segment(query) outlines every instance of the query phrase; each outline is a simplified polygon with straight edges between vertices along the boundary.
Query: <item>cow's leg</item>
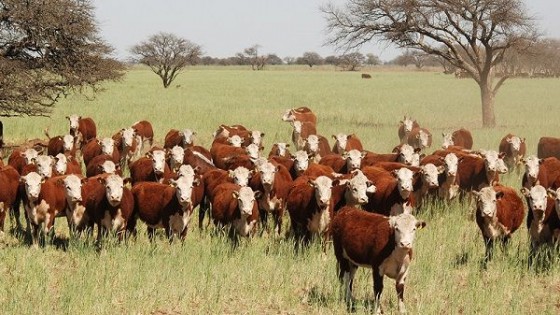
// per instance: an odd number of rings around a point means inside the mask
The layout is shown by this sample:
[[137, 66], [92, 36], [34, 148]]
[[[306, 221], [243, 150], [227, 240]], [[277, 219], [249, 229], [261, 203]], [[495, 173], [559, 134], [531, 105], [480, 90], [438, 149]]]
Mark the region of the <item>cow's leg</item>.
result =
[[155, 229], [151, 227], [147, 227], [147, 232], [149, 240], [152, 242], [154, 241]]
[[202, 231], [203, 231], [203, 223], [205, 216], [206, 212], [209, 211], [210, 205], [209, 201], [207, 196], [205, 196], [199, 206], [199, 230]]
[[399, 311], [401, 314], [405, 314], [406, 310], [404, 302], [404, 295], [405, 281], [406, 277], [402, 277], [402, 279], [398, 278], [395, 284], [397, 294], [398, 298], [398, 307]]
[[4, 234], [4, 224], [6, 216], [6, 212], [9, 211], [9, 207], [7, 210], [5, 206], [4, 208], [4, 203], [2, 202], [0, 202], [0, 236], [1, 238]]
[[275, 224], [275, 234], [278, 236], [282, 235], [281, 234], [282, 223], [283, 223], [282, 215], [281, 211], [278, 211], [278, 210], [274, 212]]
[[356, 266], [344, 258], [341, 264], [341, 269], [339, 274], [339, 278], [342, 283], [344, 290], [344, 297], [347, 307], [348, 311], [355, 312], [355, 305], [353, 297], [353, 283], [356, 271], [357, 271], [357, 266]]
[[485, 263], [492, 260], [493, 256], [494, 247], [494, 243], [493, 239], [484, 237], [485, 245], [485, 250], [486, 248], [485, 257]]
[[373, 278], [374, 300], [374, 306], [376, 313], [377, 314], [381, 314], [383, 313], [381, 305], [381, 296], [383, 289], [383, 275], [380, 274], [379, 267], [375, 266], [372, 269], [373, 274]]

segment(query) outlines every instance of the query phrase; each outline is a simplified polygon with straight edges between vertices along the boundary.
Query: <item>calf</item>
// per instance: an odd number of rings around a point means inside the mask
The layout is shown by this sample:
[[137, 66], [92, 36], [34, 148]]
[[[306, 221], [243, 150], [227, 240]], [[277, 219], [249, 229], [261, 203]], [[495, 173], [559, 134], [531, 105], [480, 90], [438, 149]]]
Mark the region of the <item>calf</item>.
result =
[[362, 151], [363, 147], [361, 142], [359, 138], [354, 134], [348, 135], [340, 133], [332, 136], [335, 141], [334, 146], [333, 144], [332, 152], [338, 154], [343, 154], [348, 151], [355, 150]]
[[317, 124], [317, 118], [315, 114], [307, 107], [301, 107], [297, 108], [293, 108], [286, 111], [282, 117], [282, 120], [288, 122], [298, 121], [305, 122], [309, 122], [316, 126]]
[[261, 196], [260, 192], [255, 192], [249, 187], [242, 187], [238, 185], [230, 183], [223, 183], [216, 188], [214, 197], [212, 200], [212, 219], [217, 226], [230, 226], [230, 237], [237, 239], [235, 236], [249, 237], [253, 232], [259, 216], [256, 200]]
[[451, 146], [461, 147], [465, 149], [472, 149], [473, 144], [473, 140], [471, 132], [463, 128], [459, 129], [450, 133], [443, 133], [443, 143], [442, 148], [446, 149]]
[[345, 207], [335, 217], [332, 223], [333, 245], [338, 267], [340, 283], [345, 286], [345, 299], [349, 309], [354, 309], [353, 296], [352, 296], [354, 277], [359, 266], [371, 268], [373, 275], [373, 285], [376, 310], [378, 314], [382, 312], [380, 300], [383, 288], [383, 279], [385, 275], [396, 280], [396, 289], [399, 302], [398, 304], [399, 312], [405, 313], [404, 296], [405, 281], [408, 274], [408, 268], [413, 257], [413, 246], [416, 230], [424, 228], [427, 224], [423, 221], [417, 220], [412, 214], [402, 214], [391, 217], [370, 213], [351, 207]]
[[432, 136], [431, 134], [427, 129], [418, 127], [413, 129], [408, 136], [408, 142], [406, 142], [414, 148], [414, 149], [418, 149], [422, 150], [425, 148], [431, 147], [432, 140]]
[[87, 166], [86, 171], [86, 176], [91, 177], [102, 174], [113, 174], [122, 175], [121, 168], [120, 170], [120, 165], [114, 163], [112, 157], [103, 153], [102, 155], [97, 156], [93, 159], [90, 162]]
[[548, 137], [541, 137], [538, 142], [537, 152], [538, 151], [537, 156], [542, 159], [550, 157], [555, 157], [560, 159], [560, 138]]
[[142, 181], [149, 181], [162, 183], [163, 182], [171, 177], [171, 171], [166, 163], [166, 153], [162, 150], [156, 150], [147, 153], [146, 156], [139, 159], [130, 165], [130, 174], [132, 183], [135, 184]]
[[519, 175], [520, 169], [521, 161], [524, 157], [526, 153], [526, 149], [525, 138], [521, 138], [508, 133], [500, 142], [499, 147], [499, 152], [504, 154], [504, 161], [510, 172], [511, 172], [515, 167]]
[[73, 114], [74, 115], [66, 116], [66, 119], [69, 120], [70, 126], [69, 134], [76, 138], [81, 139], [81, 143], [80, 148], [84, 144], [88, 143], [91, 140], [96, 138], [97, 134], [96, 124], [92, 119], [88, 117], [84, 117]]
[[401, 145], [402, 144], [408, 143], [408, 138], [410, 133], [414, 128], [418, 128], [420, 127], [416, 120], [413, 120], [405, 115], [403, 120], [399, 122], [398, 134], [400, 141]]
[[413, 178], [414, 172], [406, 168], [403, 168], [390, 172], [378, 167], [367, 167], [362, 169], [364, 174], [377, 189], [376, 193], [371, 196], [368, 202], [363, 207], [366, 211], [379, 213], [385, 215], [397, 215], [401, 213], [411, 213], [414, 206], [415, 206], [413, 194]]
[[92, 233], [94, 224], [91, 214], [86, 211], [84, 196], [89, 197], [90, 195], [89, 186], [83, 184], [87, 184], [87, 178], [82, 178], [72, 174], [60, 179], [58, 183], [63, 185], [67, 206], [65, 212], [70, 232], [81, 232], [87, 229]]
[[292, 140], [297, 150], [302, 150], [308, 137], [312, 135], [316, 135], [317, 131], [315, 125], [315, 124], [308, 122], [294, 121], [291, 123], [293, 128], [292, 135]]
[[80, 163], [72, 156], [67, 156], [62, 153], [58, 153], [54, 158], [55, 163], [53, 167], [53, 172], [56, 176], [73, 174], [82, 175], [82, 171]]
[[486, 248], [485, 260], [487, 261], [492, 259], [494, 240], [501, 240], [505, 247], [514, 232], [519, 228], [523, 221], [524, 215], [524, 208], [522, 199], [517, 194], [513, 188], [498, 185], [483, 188], [479, 191], [473, 191], [476, 201], [477, 208], [476, 213], [476, 222], [481, 231]]
[[164, 141], [164, 149], [170, 149], [176, 146], [181, 146], [179, 147], [185, 148], [193, 146], [194, 137], [197, 133], [189, 129], [180, 130], [172, 129], [166, 134]]
[[274, 143], [272, 147], [270, 152], [268, 156], [269, 159], [273, 157], [273, 156], [284, 157], [289, 157], [291, 154], [287, 147], [291, 146], [287, 143]]
[[279, 236], [281, 232], [282, 222], [283, 215], [286, 207], [286, 203], [292, 180], [289, 172], [283, 165], [275, 165], [269, 162], [267, 162], [259, 167], [259, 171], [257, 172], [255, 177], [258, 182], [258, 190], [262, 192], [261, 196], [258, 199], [258, 203], [261, 221], [265, 229], [267, 226], [267, 219], [269, 214], [273, 215], [276, 235]]
[[[2, 166], [0, 169], [0, 187], [3, 187], [0, 190], [0, 236], [4, 235], [4, 225], [6, 214], [14, 205], [18, 194], [19, 180], [19, 174], [13, 167], [9, 166]], [[12, 211], [18, 214], [17, 220], [19, 223], [19, 208], [18, 211]]]

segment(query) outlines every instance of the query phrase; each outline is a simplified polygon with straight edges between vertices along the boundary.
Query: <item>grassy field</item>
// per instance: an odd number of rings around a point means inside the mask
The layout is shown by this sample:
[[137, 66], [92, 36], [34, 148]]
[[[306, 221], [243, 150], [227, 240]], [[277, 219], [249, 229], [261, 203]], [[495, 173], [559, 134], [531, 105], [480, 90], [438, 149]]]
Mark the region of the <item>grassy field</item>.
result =
[[[91, 101], [82, 96], [71, 96], [57, 105], [51, 118], [12, 118], [3, 120], [5, 141], [17, 143], [30, 138], [43, 138], [42, 130], [48, 127], [51, 135], [62, 134], [69, 128], [65, 116], [74, 113], [92, 117], [97, 123], [99, 136], [108, 136], [138, 120], [147, 119], [152, 122], [159, 142], [170, 128], [191, 128], [197, 131], [199, 143], [208, 147], [213, 132], [220, 123], [239, 123], [265, 132], [266, 153], [273, 142], [290, 140], [290, 126], [279, 119], [284, 109], [306, 105], [318, 113], [320, 133], [326, 136], [340, 132], [355, 133], [360, 136], [367, 149], [380, 152], [389, 151], [397, 142], [397, 124], [404, 114], [409, 114], [433, 132], [435, 147], [441, 143], [441, 133], [464, 127], [473, 131], [475, 148], [496, 149], [502, 136], [510, 132], [526, 137], [529, 151], [535, 154], [538, 138], [544, 135], [559, 136], [557, 115], [560, 97], [560, 80], [509, 80], [498, 94], [496, 108], [499, 126], [494, 129], [482, 129], [479, 90], [472, 80], [460, 80], [435, 72], [371, 71], [373, 80], [362, 80], [359, 73], [284, 67], [260, 72], [249, 71], [242, 68], [196, 67], [181, 75], [170, 89], [164, 90], [155, 75], [144, 69], [131, 70], [122, 82], [108, 84], [106, 91]], [[121, 245], [109, 240], [101, 251], [97, 251], [91, 240], [71, 240], [64, 250], [52, 244], [41, 250], [30, 249], [11, 233], [9, 219], [0, 243], [0, 314], [336, 314], [345, 312], [336, 275], [336, 263], [331, 246], [325, 256], [317, 243], [303, 254], [294, 255], [292, 240], [256, 237], [233, 250], [226, 238], [193, 227], [184, 244], [169, 244], [163, 237], [151, 245], [142, 227], [137, 241]], [[498, 251], [486, 270], [479, 267], [484, 250], [481, 237], [473, 218], [473, 206], [466, 204], [453, 203], [449, 205], [436, 204], [425, 209], [418, 216], [427, 221], [428, 227], [417, 234], [414, 259], [406, 286], [405, 301], [410, 314], [560, 314], [560, 258], [556, 251], [548, 269], [527, 269], [528, 237], [525, 225], [514, 236], [507, 253]], [[359, 302], [357, 314], [371, 313], [372, 279], [370, 270], [360, 269], [355, 282], [355, 295]], [[387, 314], [395, 313], [397, 302], [393, 280], [386, 279], [382, 302]], [[63, 239], [68, 235], [65, 220], [59, 220], [56, 226], [58, 235]], [[512, 173], [503, 180], [513, 187], [520, 187], [520, 178]]]

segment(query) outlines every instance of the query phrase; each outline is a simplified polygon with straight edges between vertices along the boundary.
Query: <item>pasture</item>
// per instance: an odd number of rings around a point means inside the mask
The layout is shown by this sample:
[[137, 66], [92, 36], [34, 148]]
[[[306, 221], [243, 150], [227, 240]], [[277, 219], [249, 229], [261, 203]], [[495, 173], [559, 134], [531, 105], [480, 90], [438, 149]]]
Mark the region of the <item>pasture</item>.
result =
[[[194, 67], [179, 76], [169, 90], [162, 89], [160, 79], [144, 67], [131, 70], [122, 82], [106, 84], [106, 90], [91, 101], [80, 95], [72, 95], [58, 103], [51, 118], [3, 118], [5, 142], [17, 143], [32, 138], [44, 138], [43, 129], [48, 127], [51, 135], [62, 135], [69, 129], [65, 115], [75, 113], [95, 119], [99, 136], [107, 136], [144, 118], [153, 123], [157, 142], [162, 143], [164, 134], [171, 128], [190, 128], [197, 131], [197, 143], [209, 147], [214, 129], [220, 124], [239, 124], [265, 132], [265, 155], [273, 142], [290, 142], [291, 126], [279, 119], [286, 108], [309, 106], [318, 115], [318, 132], [328, 137], [338, 132], [357, 133], [367, 149], [376, 152], [388, 152], [398, 143], [397, 126], [404, 114], [410, 115], [434, 134], [434, 147], [440, 147], [442, 133], [465, 127], [472, 131], [475, 149], [497, 149], [500, 139], [509, 132], [526, 138], [529, 154], [535, 154], [538, 138], [545, 135], [560, 136], [557, 117], [560, 95], [560, 81], [556, 79], [519, 79], [507, 81], [496, 98], [498, 128], [482, 130], [479, 89], [472, 80], [459, 80], [436, 72], [371, 71], [373, 79], [361, 80], [360, 73], [285, 67], [253, 72], [244, 68]], [[151, 245], [141, 224], [138, 240], [121, 244], [108, 239], [100, 252], [91, 240], [67, 240], [68, 232], [65, 219], [57, 221], [56, 230], [65, 246], [48, 245], [45, 249], [32, 250], [10, 232], [11, 221], [7, 220], [5, 235], [0, 238], [0, 314], [340, 314], [346, 311], [336, 275], [336, 264], [331, 245], [324, 256], [317, 242], [302, 254], [294, 255], [292, 239], [258, 236], [232, 250], [227, 238], [208, 231], [199, 231], [193, 219], [185, 244], [169, 244], [163, 236]], [[416, 216], [427, 221], [426, 229], [418, 232], [415, 243], [414, 258], [406, 285], [405, 302], [410, 314], [560, 314], [560, 258], [556, 251], [549, 268], [527, 269], [528, 237], [525, 223], [514, 235], [507, 254], [499, 249], [485, 271], [480, 267], [485, 247], [473, 217], [474, 205], [454, 202], [450, 205], [436, 204], [426, 208]], [[355, 296], [358, 301], [357, 314], [370, 313], [373, 296], [371, 270], [359, 268], [355, 283]], [[387, 314], [396, 312], [397, 301], [393, 280], [386, 279], [381, 302]], [[513, 173], [504, 177], [503, 183], [520, 188], [520, 177]], [[284, 230], [290, 230], [288, 218]]]

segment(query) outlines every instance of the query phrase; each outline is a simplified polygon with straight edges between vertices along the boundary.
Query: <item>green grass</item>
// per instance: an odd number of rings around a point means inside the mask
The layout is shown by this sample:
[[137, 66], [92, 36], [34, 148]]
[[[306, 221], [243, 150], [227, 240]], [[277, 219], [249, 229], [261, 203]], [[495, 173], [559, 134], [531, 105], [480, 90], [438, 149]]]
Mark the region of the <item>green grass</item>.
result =
[[[267, 150], [273, 142], [290, 140], [290, 127], [279, 119], [284, 109], [306, 105], [318, 113], [320, 133], [327, 136], [340, 132], [357, 133], [369, 150], [387, 152], [397, 143], [397, 122], [407, 113], [433, 131], [435, 147], [440, 145], [442, 132], [464, 127], [472, 130], [476, 148], [497, 149], [500, 138], [510, 132], [526, 137], [529, 151], [535, 153], [538, 138], [543, 135], [559, 136], [557, 118], [560, 80], [508, 80], [496, 99], [498, 128], [482, 129], [479, 91], [473, 81], [456, 79], [435, 72], [371, 71], [374, 79], [362, 80], [359, 73], [284, 67], [258, 72], [236, 67], [196, 67], [180, 75], [169, 90], [163, 89], [155, 74], [141, 68], [129, 72], [123, 82], [107, 84], [107, 90], [90, 102], [82, 96], [70, 96], [57, 105], [51, 118], [4, 118], [5, 141], [17, 143], [29, 138], [43, 138], [42, 130], [48, 126], [51, 135], [62, 134], [69, 128], [65, 116], [74, 113], [95, 118], [100, 136], [108, 136], [140, 119], [152, 121], [159, 143], [169, 128], [192, 128], [198, 132], [198, 142], [207, 147], [211, 141], [211, 134], [220, 123], [240, 123], [250, 128], [264, 131]], [[8, 219], [5, 236], [0, 239], [0, 314], [333, 314], [345, 312], [345, 304], [340, 298], [332, 246], [324, 256], [316, 243], [304, 254], [294, 255], [291, 240], [256, 237], [233, 250], [227, 239], [193, 227], [184, 244], [169, 244], [162, 237], [151, 245], [141, 225], [138, 240], [122, 245], [108, 239], [102, 251], [97, 251], [92, 241], [70, 241], [66, 251], [51, 245], [39, 250], [31, 249], [10, 233]], [[527, 269], [528, 237], [525, 225], [514, 235], [507, 254], [497, 250], [494, 259], [485, 271], [480, 265], [484, 249], [479, 231], [473, 220], [473, 205], [453, 203], [448, 206], [437, 203], [417, 215], [428, 222], [427, 228], [417, 233], [414, 259], [406, 286], [405, 301], [410, 314], [558, 314], [560, 310], [560, 257], [556, 251], [548, 269], [538, 270]], [[369, 301], [373, 298], [371, 270], [359, 269], [355, 284], [355, 296], [359, 300], [358, 314], [371, 313]], [[393, 280], [386, 279], [382, 302], [387, 313], [395, 313], [397, 302]], [[519, 187], [520, 179], [514, 174], [505, 177], [507, 185]], [[59, 220], [56, 226], [58, 235], [67, 236], [65, 220]]]

